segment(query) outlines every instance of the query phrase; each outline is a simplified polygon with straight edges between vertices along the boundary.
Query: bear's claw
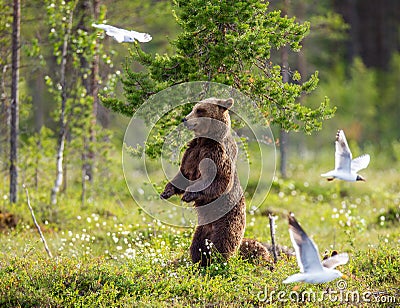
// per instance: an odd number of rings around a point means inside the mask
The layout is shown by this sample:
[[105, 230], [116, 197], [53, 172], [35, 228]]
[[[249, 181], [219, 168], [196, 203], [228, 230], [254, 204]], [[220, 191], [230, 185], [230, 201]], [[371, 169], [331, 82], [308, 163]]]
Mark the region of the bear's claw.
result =
[[164, 192], [160, 194], [160, 198], [163, 199], [167, 199], [171, 197], [171, 195], [166, 193], [165, 190]]
[[171, 197], [171, 196], [175, 194], [175, 190], [172, 186], [171, 184], [171, 186], [167, 184], [167, 185], [164, 190], [160, 195], [160, 198], [163, 199], [167, 199]]
[[185, 192], [182, 197], [182, 201], [187, 202], [187, 203], [193, 201], [198, 197], [198, 193], [194, 192]]

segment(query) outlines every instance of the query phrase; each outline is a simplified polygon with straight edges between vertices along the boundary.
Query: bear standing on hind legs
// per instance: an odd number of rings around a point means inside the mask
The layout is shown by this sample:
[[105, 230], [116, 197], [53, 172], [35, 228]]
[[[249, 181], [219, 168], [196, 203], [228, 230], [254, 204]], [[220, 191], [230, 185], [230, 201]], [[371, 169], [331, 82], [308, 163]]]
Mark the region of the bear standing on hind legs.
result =
[[236, 164], [238, 149], [235, 141], [231, 133], [231, 125], [229, 110], [234, 102], [232, 98], [226, 99], [209, 98], [197, 103], [191, 112], [183, 120], [186, 127], [194, 132], [195, 138], [190, 141], [182, 159], [180, 170], [173, 180], [167, 184], [160, 198], [167, 199], [176, 194], [183, 194], [182, 200], [186, 202], [194, 202], [198, 217], [198, 225], [195, 231], [190, 249], [191, 260], [195, 263], [201, 262], [201, 266], [207, 266], [211, 261], [211, 246], [219, 252], [224, 258], [228, 259], [239, 249], [241, 254], [246, 258], [256, 258], [271, 261], [270, 255], [267, 249], [260, 243], [254, 240], [243, 238], [246, 224], [246, 206], [236, 169]]

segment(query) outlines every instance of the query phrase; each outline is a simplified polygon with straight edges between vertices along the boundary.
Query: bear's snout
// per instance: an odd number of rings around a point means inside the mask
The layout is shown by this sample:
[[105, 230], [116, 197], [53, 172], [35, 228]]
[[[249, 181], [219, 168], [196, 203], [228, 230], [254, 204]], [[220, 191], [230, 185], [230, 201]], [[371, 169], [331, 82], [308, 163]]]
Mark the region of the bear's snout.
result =
[[190, 130], [193, 130], [196, 126], [197, 125], [196, 121], [194, 121], [185, 117], [182, 121], [185, 127]]

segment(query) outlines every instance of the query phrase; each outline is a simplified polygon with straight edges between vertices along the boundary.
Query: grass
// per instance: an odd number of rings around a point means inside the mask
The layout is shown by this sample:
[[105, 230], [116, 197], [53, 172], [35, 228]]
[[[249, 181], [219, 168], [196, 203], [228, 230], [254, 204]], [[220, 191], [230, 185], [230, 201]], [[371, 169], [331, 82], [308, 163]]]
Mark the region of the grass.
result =
[[[11, 210], [19, 219], [16, 229], [3, 230], [0, 239], [0, 307], [171, 307], [246, 307], [261, 306], [304, 307], [349, 305], [394, 306], [393, 300], [400, 302], [400, 221], [400, 179], [398, 175], [398, 165], [391, 169], [376, 169], [372, 166], [362, 172], [369, 182], [358, 183], [328, 182], [319, 177], [320, 173], [329, 169], [331, 165], [318, 165], [312, 158], [292, 159], [294, 164], [289, 166], [290, 180], [275, 178], [268, 196], [260, 208], [248, 214], [246, 236], [270, 243], [267, 210], [276, 214], [276, 239], [279, 244], [290, 246], [285, 215], [290, 211], [294, 212], [299, 222], [318, 245], [321, 254], [326, 250], [348, 251], [351, 262], [339, 268], [349, 278], [319, 285], [298, 284], [298, 286], [281, 284], [283, 279], [298, 271], [297, 260], [281, 258], [271, 273], [265, 266], [252, 264], [236, 256], [227, 262], [219, 259], [210, 268], [202, 269], [191, 264], [188, 251], [193, 229], [168, 226], [149, 216], [133, 203], [120, 177], [112, 182], [112, 194], [105, 185], [96, 193], [97, 197], [82, 205], [77, 187], [70, 187], [68, 195], [61, 195], [57, 209], [46, 206], [47, 191], [31, 191], [32, 204], [54, 258], [48, 258], [32, 222], [24, 198]], [[11, 211], [8, 203], [4, 200], [1, 209]], [[327, 158], [318, 161], [332, 161]]]

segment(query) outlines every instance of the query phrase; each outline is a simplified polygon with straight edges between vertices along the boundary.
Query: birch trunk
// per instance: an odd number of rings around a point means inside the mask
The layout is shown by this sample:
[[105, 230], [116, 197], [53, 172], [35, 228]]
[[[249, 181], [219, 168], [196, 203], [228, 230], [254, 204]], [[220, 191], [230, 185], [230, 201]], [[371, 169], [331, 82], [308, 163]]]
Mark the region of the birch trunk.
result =
[[72, 12], [69, 17], [69, 21], [66, 33], [65, 32], [62, 50], [62, 55], [60, 69], [60, 75], [61, 97], [61, 105], [59, 125], [59, 131], [57, 152], [56, 165], [56, 178], [51, 193], [50, 201], [53, 206], [57, 203], [57, 195], [63, 182], [63, 165], [65, 142], [66, 132], [66, 128], [65, 113], [67, 97], [66, 80], [66, 69], [68, 50], [68, 43], [72, 25]]
[[[94, 143], [96, 142], [96, 128], [98, 108], [98, 83], [99, 65], [98, 44], [96, 39], [95, 53], [93, 57], [91, 73], [90, 88], [90, 94], [93, 98], [92, 119], [90, 124], [89, 133], [88, 157], [87, 158], [88, 160], [86, 166], [86, 175], [91, 184], [93, 181], [95, 161]], [[93, 15], [95, 20], [97, 20], [99, 16], [100, 12], [100, 0], [93, 0]]]

